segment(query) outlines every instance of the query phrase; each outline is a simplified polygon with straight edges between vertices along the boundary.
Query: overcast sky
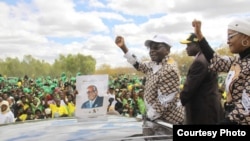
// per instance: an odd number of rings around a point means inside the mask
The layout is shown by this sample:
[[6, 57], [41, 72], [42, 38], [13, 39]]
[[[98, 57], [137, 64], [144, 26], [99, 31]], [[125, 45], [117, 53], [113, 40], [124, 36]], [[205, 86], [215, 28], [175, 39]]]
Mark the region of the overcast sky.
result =
[[180, 39], [185, 39], [189, 33], [193, 31], [191, 24], [193, 19], [198, 19], [203, 21], [202, 29], [205, 36], [213, 47], [217, 47], [226, 44], [227, 30], [227, 24], [232, 18], [239, 17], [250, 17], [250, 0], [209, 0], [205, 1], [201, 0], [0, 0], [0, 39], [1, 59], [9, 57], [22, 59], [24, 55], [31, 55], [37, 59], [52, 63], [58, 58], [59, 54], [67, 55], [68, 54], [81, 54], [93, 56], [97, 62], [97, 68], [103, 64], [109, 64], [113, 67], [126, 66], [130, 66], [123, 56], [123, 52], [115, 45], [114, 40], [117, 34], [125, 37], [125, 40], [130, 50], [137, 55], [138, 59], [144, 57], [148, 57], [148, 51], [144, 45], [145, 39], [150, 39], [157, 34], [166, 34], [174, 41], [174, 47], [170, 50], [173, 52], [184, 50], [185, 46], [179, 43]]

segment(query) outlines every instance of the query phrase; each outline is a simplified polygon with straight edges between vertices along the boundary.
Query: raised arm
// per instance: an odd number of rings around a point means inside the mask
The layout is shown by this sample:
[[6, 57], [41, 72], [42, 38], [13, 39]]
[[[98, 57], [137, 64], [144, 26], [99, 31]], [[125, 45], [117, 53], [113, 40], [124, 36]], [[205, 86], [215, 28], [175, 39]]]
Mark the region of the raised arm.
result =
[[208, 43], [202, 33], [201, 29], [201, 25], [202, 25], [201, 21], [195, 19], [194, 21], [193, 19], [192, 26], [194, 27], [194, 31], [199, 41], [199, 43], [201, 50], [205, 56], [208, 62], [210, 62], [210, 61], [213, 57], [214, 51]]

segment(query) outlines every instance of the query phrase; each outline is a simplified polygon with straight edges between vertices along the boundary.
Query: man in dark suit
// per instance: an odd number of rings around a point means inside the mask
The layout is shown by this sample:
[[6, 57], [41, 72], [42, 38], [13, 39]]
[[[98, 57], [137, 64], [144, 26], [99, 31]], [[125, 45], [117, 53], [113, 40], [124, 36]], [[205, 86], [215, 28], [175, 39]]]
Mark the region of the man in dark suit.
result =
[[208, 67], [209, 65], [203, 54], [200, 49], [197, 37], [194, 33], [191, 33], [187, 39], [181, 41], [180, 44], [187, 44], [186, 51], [189, 57], [193, 55], [194, 59], [189, 68], [183, 88], [180, 94], [181, 103], [185, 108], [185, 124], [216, 124], [222, 119], [223, 113], [221, 102], [221, 96], [219, 92], [217, 80], [217, 73], [209, 71]]
[[87, 90], [88, 100], [82, 104], [81, 108], [91, 108], [102, 107], [103, 105], [103, 101], [104, 97], [102, 96], [98, 96], [98, 91], [96, 86], [95, 85], [91, 85], [87, 87]]

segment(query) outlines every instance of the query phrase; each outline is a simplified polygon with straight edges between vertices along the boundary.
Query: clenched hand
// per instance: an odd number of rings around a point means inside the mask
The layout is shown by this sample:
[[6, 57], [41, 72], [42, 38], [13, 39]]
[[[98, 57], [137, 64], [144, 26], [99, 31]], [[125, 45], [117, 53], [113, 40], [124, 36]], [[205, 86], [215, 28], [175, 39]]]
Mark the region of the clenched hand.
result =
[[122, 49], [125, 54], [128, 50], [125, 43], [124, 38], [121, 36], [117, 36], [115, 39], [115, 41], [116, 45]]

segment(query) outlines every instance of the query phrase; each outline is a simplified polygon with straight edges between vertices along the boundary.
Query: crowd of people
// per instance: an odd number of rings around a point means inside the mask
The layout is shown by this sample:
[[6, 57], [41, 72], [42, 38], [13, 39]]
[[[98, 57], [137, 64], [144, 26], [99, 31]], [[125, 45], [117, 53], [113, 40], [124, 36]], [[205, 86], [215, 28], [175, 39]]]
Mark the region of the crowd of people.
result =
[[[76, 89], [76, 79], [72, 78], [68, 78], [63, 72], [61, 76], [62, 77], [53, 79], [47, 76], [48, 77], [31, 78], [27, 75], [19, 78], [11, 77], [8, 78], [1, 76], [0, 95], [0, 107], [2, 108], [0, 114], [0, 124], [3, 124], [17, 122], [31, 120], [37, 120], [54, 118], [63, 117], [74, 117], [76, 108], [76, 95], [79, 93]], [[145, 113], [145, 108], [143, 98], [143, 80], [140, 76], [132, 75], [118, 74], [120, 75], [110, 76], [109, 83], [109, 88], [106, 96], [109, 96], [109, 100], [110, 104], [107, 108], [107, 112], [112, 113], [112, 111], [116, 111], [117, 114], [122, 115], [128, 117], [134, 117]]]
[[[60, 80], [58, 80], [47, 77], [42, 78], [40, 77], [35, 79], [31, 78], [27, 75], [23, 77], [7, 77], [1, 76], [0, 95], [0, 105], [2, 108], [3, 104], [8, 107], [4, 110], [12, 113], [14, 115], [7, 117], [2, 110], [0, 118], [0, 124], [30, 120], [46, 119], [50, 118], [63, 117], [69, 117], [74, 115], [75, 107], [75, 95], [77, 92], [74, 86], [74, 80], [66, 81], [64, 72]], [[5, 120], [10, 118], [12, 120]]]

